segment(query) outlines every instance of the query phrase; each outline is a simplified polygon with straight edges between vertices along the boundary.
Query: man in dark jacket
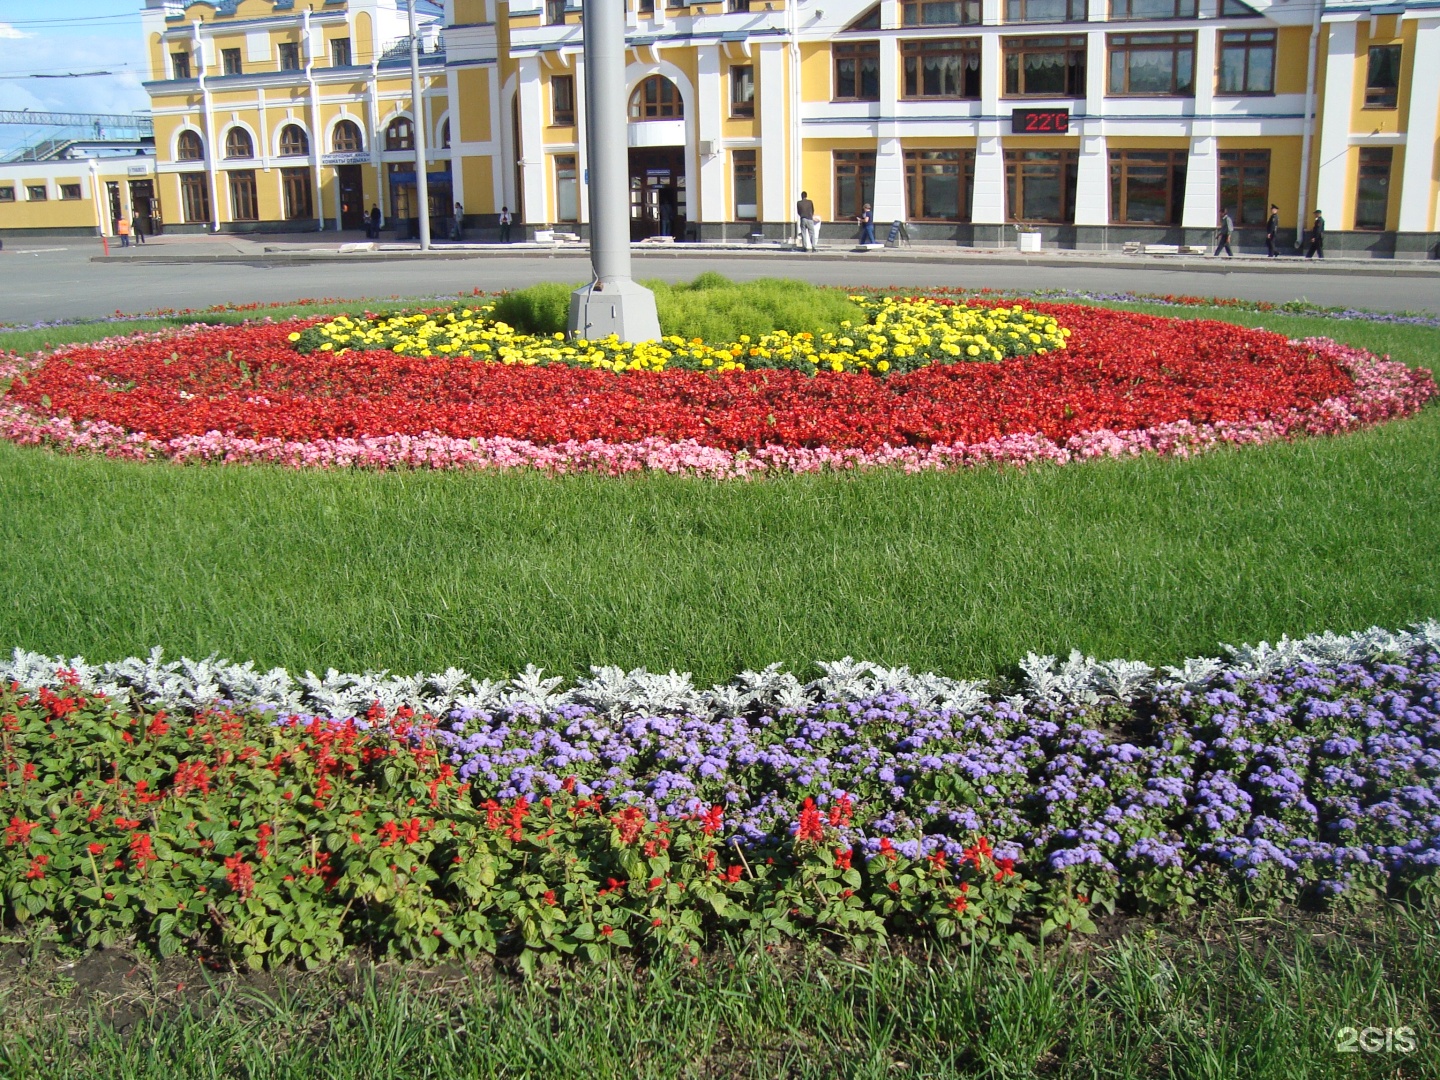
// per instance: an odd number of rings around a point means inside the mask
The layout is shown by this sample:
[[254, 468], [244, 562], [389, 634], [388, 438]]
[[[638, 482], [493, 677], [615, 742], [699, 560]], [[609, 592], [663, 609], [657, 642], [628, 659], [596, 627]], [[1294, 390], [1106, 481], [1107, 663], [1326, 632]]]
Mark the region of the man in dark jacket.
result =
[[1325, 225], [1321, 210], [1317, 209], [1314, 214], [1314, 219], [1310, 236], [1309, 245], [1305, 256], [1308, 260], [1313, 254], [1323, 260], [1323, 249]]
[[1278, 206], [1272, 203], [1266, 227], [1266, 240], [1268, 257], [1277, 257], [1278, 232], [1280, 227]]
[[817, 231], [815, 227], [815, 210], [813, 202], [808, 196], [808, 192], [802, 191], [796, 208], [799, 221], [799, 238], [802, 249], [813, 253], [817, 246]]
[[1233, 220], [1227, 208], [1222, 208], [1220, 222], [1217, 231], [1217, 245], [1213, 256], [1218, 257], [1223, 248], [1227, 256], [1234, 258], [1230, 243], [1234, 227]]

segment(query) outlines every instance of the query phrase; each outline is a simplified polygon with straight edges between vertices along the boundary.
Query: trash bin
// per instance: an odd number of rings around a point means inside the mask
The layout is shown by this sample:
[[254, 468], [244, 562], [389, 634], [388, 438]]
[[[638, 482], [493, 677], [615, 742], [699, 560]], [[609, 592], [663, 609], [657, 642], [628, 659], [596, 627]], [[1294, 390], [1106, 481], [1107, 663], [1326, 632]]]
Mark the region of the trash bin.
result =
[[1017, 233], [1017, 241], [1018, 251], [1024, 253], [1034, 253], [1042, 251], [1042, 234], [1038, 231], [1022, 231]]

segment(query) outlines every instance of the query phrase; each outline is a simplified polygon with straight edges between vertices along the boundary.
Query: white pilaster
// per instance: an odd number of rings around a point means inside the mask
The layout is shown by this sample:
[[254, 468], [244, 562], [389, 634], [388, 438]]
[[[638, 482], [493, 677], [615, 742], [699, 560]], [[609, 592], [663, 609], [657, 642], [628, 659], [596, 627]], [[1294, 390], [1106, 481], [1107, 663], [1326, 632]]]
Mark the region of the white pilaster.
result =
[[1212, 26], [1202, 26], [1196, 29], [1196, 42], [1194, 76], [1194, 114], [1199, 124], [1203, 124], [1208, 135], [1214, 103], [1214, 94], [1217, 75], [1217, 29]]
[[875, 179], [872, 200], [873, 219], [878, 231], [880, 224], [907, 218], [905, 193], [905, 172], [902, 146], [894, 124], [883, 125], [890, 130], [879, 138], [877, 144]]
[[[1349, 142], [1353, 88], [1355, 73], [1356, 23], [1352, 20], [1328, 23], [1329, 34], [1325, 60], [1325, 93], [1321, 112], [1319, 164], [1314, 200], [1309, 210], [1320, 209], [1327, 215], [1329, 228], [1337, 230], [1348, 228], [1351, 223], [1344, 218], [1349, 170]], [[1308, 220], [1301, 223], [1302, 228], [1310, 225]]]
[[[728, 157], [720, 148], [723, 118], [729, 98], [722, 74], [720, 47], [717, 43], [697, 47], [697, 137], [701, 145], [709, 143], [711, 154], [699, 153], [698, 202], [699, 222], [723, 222], [731, 217], [725, 205], [725, 173]], [[690, 194], [693, 208], [696, 204], [692, 183]]]
[[1107, 78], [1106, 36], [1104, 30], [1091, 30], [1087, 35], [1086, 68], [1086, 93], [1085, 111], [1088, 117], [1098, 117], [1103, 113]]
[[1406, 146], [1404, 157], [1398, 232], [1426, 232], [1440, 228], [1436, 215], [1431, 185], [1436, 164], [1437, 140], [1437, 104], [1440, 100], [1440, 18], [1425, 18], [1418, 21], [1410, 103], [1406, 125]]
[[[1218, 196], [1218, 141], [1212, 134], [1192, 138], [1187, 167], [1182, 222], [1183, 227], [1189, 229], [1212, 229], [1217, 225], [1219, 213]], [[1236, 208], [1230, 207], [1233, 216]]]
[[588, 140], [588, 121], [584, 55], [583, 51], [574, 54], [573, 64], [574, 82], [574, 101], [576, 113], [577, 165], [580, 183], [578, 216], [581, 223], [588, 223], [590, 210]]
[[[513, 188], [513, 157], [508, 157], [505, 152], [507, 142], [505, 131], [510, 127], [508, 114], [502, 119], [501, 101], [502, 93], [498, 64], [491, 64], [486, 67], [490, 113], [490, 144], [492, 148], [491, 163], [493, 210], [498, 214], [502, 206], [514, 206]], [[577, 81], [577, 110], [580, 106], [580, 86]]]
[[1001, 140], [998, 135], [982, 134], [977, 140], [972, 208], [972, 221], [976, 224], [1003, 224], [1005, 220], [1005, 167]]
[[1000, 37], [994, 33], [981, 37], [981, 111], [984, 116], [998, 116], [1000, 112], [1000, 92], [1003, 85], [1003, 61]]
[[550, 215], [543, 136], [543, 101], [538, 58], [531, 56], [519, 59], [517, 91], [520, 97], [521, 145], [517, 150], [521, 168], [525, 222], [529, 224], [549, 224]]
[[[787, 136], [785, 121], [785, 56], [783, 44], [764, 43], [759, 45], [757, 95], [760, 112], [760, 128], [761, 144], [759, 158], [760, 220], [771, 222], [791, 222], [796, 221], [794, 207], [786, 204], [785, 191]], [[796, 182], [803, 188], [803, 179]]]
[[1087, 133], [1081, 136], [1075, 208], [1075, 225], [1080, 226], [1106, 226], [1109, 222], [1109, 177], [1107, 144], [1104, 135]]

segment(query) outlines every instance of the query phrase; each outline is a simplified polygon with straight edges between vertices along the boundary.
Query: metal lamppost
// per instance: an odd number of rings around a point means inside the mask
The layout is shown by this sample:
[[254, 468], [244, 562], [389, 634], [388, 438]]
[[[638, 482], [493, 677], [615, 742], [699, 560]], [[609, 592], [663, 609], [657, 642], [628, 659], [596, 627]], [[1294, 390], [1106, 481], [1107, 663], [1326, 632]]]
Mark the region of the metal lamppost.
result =
[[631, 279], [628, 149], [625, 86], [624, 0], [583, 0], [583, 30], [586, 83], [587, 142], [593, 282], [572, 293], [568, 325], [572, 336], [593, 340], [615, 334], [620, 340], [632, 342], [658, 340], [660, 332], [653, 293]]
[[416, 157], [416, 186], [417, 194], [420, 244], [422, 250], [429, 250], [431, 246], [430, 222], [428, 206], [428, 180], [426, 160], [425, 116], [419, 72], [418, 45], [415, 10], [415, 0], [409, 0], [408, 9], [412, 95], [414, 114], [413, 128]]

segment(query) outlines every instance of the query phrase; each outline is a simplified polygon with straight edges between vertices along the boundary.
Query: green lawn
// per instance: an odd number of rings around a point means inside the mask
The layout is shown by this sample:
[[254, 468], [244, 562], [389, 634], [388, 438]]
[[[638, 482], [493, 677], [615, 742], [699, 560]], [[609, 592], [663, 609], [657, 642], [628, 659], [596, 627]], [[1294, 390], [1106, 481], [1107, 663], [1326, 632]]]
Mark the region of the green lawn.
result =
[[[1028, 470], [987, 468], [951, 474], [830, 476], [722, 483], [664, 476], [551, 478], [533, 474], [339, 473], [118, 463], [0, 445], [0, 642], [48, 652], [111, 660], [162, 645], [173, 655], [214, 653], [299, 669], [442, 669], [453, 664], [493, 677], [534, 663], [568, 675], [598, 663], [693, 671], [702, 680], [723, 680], [740, 667], [852, 656], [964, 676], [992, 674], [1035, 648], [1174, 662], [1230, 642], [1406, 622], [1440, 614], [1435, 536], [1440, 536], [1440, 408], [1348, 437], [1221, 452], [1190, 461], [1147, 459]], [[1227, 317], [1298, 335], [1323, 332], [1428, 367], [1440, 356], [1440, 330], [1230, 312]]]

